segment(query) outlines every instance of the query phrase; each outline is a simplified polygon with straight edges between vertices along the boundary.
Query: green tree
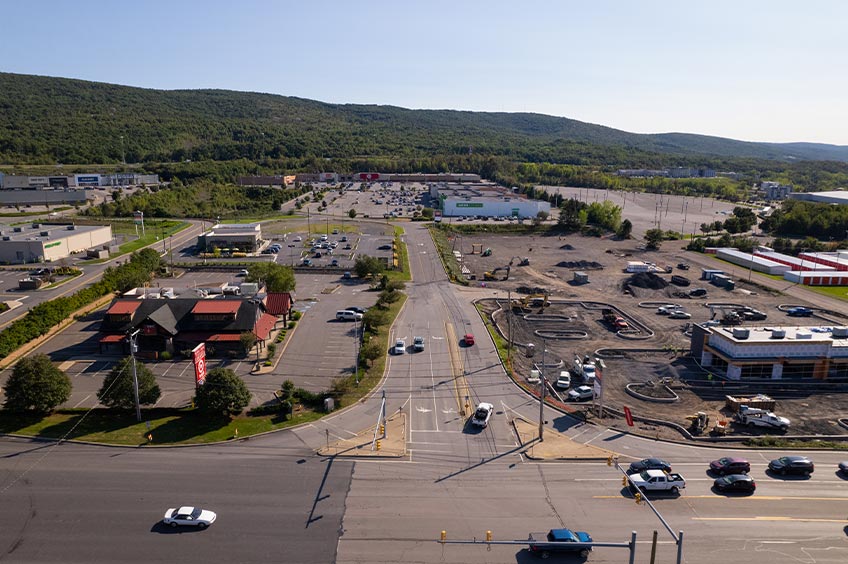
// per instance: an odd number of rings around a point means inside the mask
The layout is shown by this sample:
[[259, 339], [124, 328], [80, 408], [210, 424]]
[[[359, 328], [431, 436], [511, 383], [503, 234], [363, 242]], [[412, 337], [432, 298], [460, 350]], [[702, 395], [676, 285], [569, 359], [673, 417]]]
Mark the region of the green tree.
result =
[[246, 356], [256, 343], [257, 339], [256, 335], [251, 332], [247, 331], [241, 333], [239, 339], [242, 350]]
[[[106, 377], [97, 395], [99, 401], [108, 407], [122, 409], [134, 409], [135, 403], [133, 385], [133, 357], [126, 357], [117, 363]], [[156, 403], [162, 395], [154, 375], [147, 366], [135, 360], [139, 392], [139, 404], [144, 405], [151, 405]]]
[[357, 213], [355, 209], [351, 208], [348, 213], [349, 218], [353, 219], [354, 218], [357, 216]]
[[197, 410], [209, 413], [218, 413], [239, 414], [249, 403], [251, 395], [243, 380], [230, 369], [222, 368], [216, 368], [208, 371], [205, 383], [197, 389], [194, 400]]
[[650, 250], [658, 250], [664, 237], [664, 232], [660, 229], [651, 229], [646, 232], [645, 237], [647, 243], [646, 247]]
[[31, 411], [41, 414], [48, 414], [59, 405], [69, 400], [72, 388], [70, 379], [50, 361], [49, 357], [43, 354], [37, 354], [22, 359], [16, 364], [4, 388], [6, 399], [3, 408], [12, 411]]
[[624, 239], [628, 239], [631, 237], [632, 229], [632, 222], [628, 219], [624, 219], [621, 223], [616, 233], [619, 238]]
[[375, 360], [383, 355], [385, 353], [377, 339], [370, 339], [365, 343], [363, 344], [360, 350], [360, 358], [369, 365]]
[[375, 277], [381, 274], [385, 269], [383, 262], [376, 258], [366, 255], [361, 255], [356, 260], [354, 266], [354, 271], [359, 278], [364, 278], [370, 274]]
[[296, 282], [293, 269], [291, 267], [278, 264], [274, 262], [262, 262], [251, 265], [248, 270], [247, 281], [264, 283], [269, 292], [291, 292], [295, 290], [296, 286]]

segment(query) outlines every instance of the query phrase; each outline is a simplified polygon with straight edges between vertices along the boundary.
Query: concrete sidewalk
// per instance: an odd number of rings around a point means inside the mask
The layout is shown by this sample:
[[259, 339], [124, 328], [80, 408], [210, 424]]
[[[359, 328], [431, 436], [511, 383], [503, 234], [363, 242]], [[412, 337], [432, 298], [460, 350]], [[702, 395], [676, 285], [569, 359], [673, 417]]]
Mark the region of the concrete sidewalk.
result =
[[332, 441], [317, 450], [318, 454], [323, 456], [344, 457], [367, 457], [400, 458], [406, 456], [406, 415], [399, 411], [386, 420], [385, 437], [378, 431], [377, 436], [379, 444], [379, 451], [376, 444], [372, 445], [375, 432], [375, 425], [361, 431], [351, 438]]
[[528, 421], [517, 416], [512, 422], [516, 435], [522, 445], [527, 447], [524, 453], [527, 458], [534, 460], [564, 460], [587, 461], [605, 461], [611, 456], [618, 456], [615, 452], [574, 441], [560, 433], [546, 429], [544, 433], [544, 440], [540, 442], [538, 438], [538, 423]]

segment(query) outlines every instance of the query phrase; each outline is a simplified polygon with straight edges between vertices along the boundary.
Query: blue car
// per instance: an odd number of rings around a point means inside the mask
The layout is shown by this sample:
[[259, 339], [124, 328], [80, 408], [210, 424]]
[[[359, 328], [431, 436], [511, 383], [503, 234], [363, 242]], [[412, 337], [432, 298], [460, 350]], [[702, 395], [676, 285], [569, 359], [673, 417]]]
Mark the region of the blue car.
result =
[[813, 312], [810, 308], [797, 306], [799, 307], [794, 307], [787, 310], [787, 315], [791, 316], [806, 317], [812, 316]]
[[591, 546], [570, 546], [566, 543], [592, 543], [592, 538], [587, 532], [575, 531], [569, 529], [563, 528], [561, 529], [553, 529], [548, 532], [544, 540], [538, 539], [534, 539], [533, 534], [530, 535], [529, 544], [529, 551], [545, 559], [549, 558], [553, 553], [577, 553], [582, 558], [587, 558], [592, 548]]

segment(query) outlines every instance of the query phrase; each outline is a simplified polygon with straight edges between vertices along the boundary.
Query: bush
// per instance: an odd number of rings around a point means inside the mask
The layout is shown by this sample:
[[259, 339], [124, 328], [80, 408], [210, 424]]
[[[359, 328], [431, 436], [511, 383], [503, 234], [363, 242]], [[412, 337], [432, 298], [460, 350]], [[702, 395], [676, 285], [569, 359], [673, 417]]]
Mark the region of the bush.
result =
[[302, 315], [302, 312], [298, 311], [294, 310], [296, 311], [292, 311], [290, 316], [292, 320], [296, 321], [301, 319]]
[[267, 349], [267, 357], [269, 360], [273, 358], [275, 354], [276, 350], [276, 344], [272, 342], [268, 344]]
[[164, 351], [159, 354], [159, 359], [162, 360], [167, 361], [172, 360], [173, 356], [171, 352], [167, 351]]
[[294, 329], [294, 328], [296, 325], [296, 321], [292, 320], [290, 320], [287, 325], [287, 329]]
[[243, 380], [230, 369], [216, 368], [208, 372], [205, 384], [197, 389], [195, 396], [195, 404], [198, 410], [214, 414], [225, 412], [229, 413], [238, 414], [248, 405], [251, 396]]

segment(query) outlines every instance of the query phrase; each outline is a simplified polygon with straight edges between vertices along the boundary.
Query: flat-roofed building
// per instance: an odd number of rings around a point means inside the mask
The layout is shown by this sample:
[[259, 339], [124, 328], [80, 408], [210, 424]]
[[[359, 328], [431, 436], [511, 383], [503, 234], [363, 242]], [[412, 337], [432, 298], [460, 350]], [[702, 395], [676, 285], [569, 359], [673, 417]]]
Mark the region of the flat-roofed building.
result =
[[756, 327], [706, 327], [697, 323], [693, 327], [690, 351], [704, 366], [719, 371], [730, 380], [792, 380], [840, 378], [848, 379], [848, 327], [812, 326], [804, 327], [782, 326]]
[[229, 249], [233, 251], [250, 253], [257, 252], [262, 243], [261, 223], [247, 223], [245, 224], [216, 224], [207, 232], [198, 236], [197, 244], [200, 252], [211, 252], [215, 249]]
[[111, 226], [88, 226], [63, 224], [59, 225], [34, 223], [29, 225], [0, 228], [0, 262], [8, 264], [17, 264], [60, 260], [75, 253], [97, 248], [107, 248], [112, 240]]

